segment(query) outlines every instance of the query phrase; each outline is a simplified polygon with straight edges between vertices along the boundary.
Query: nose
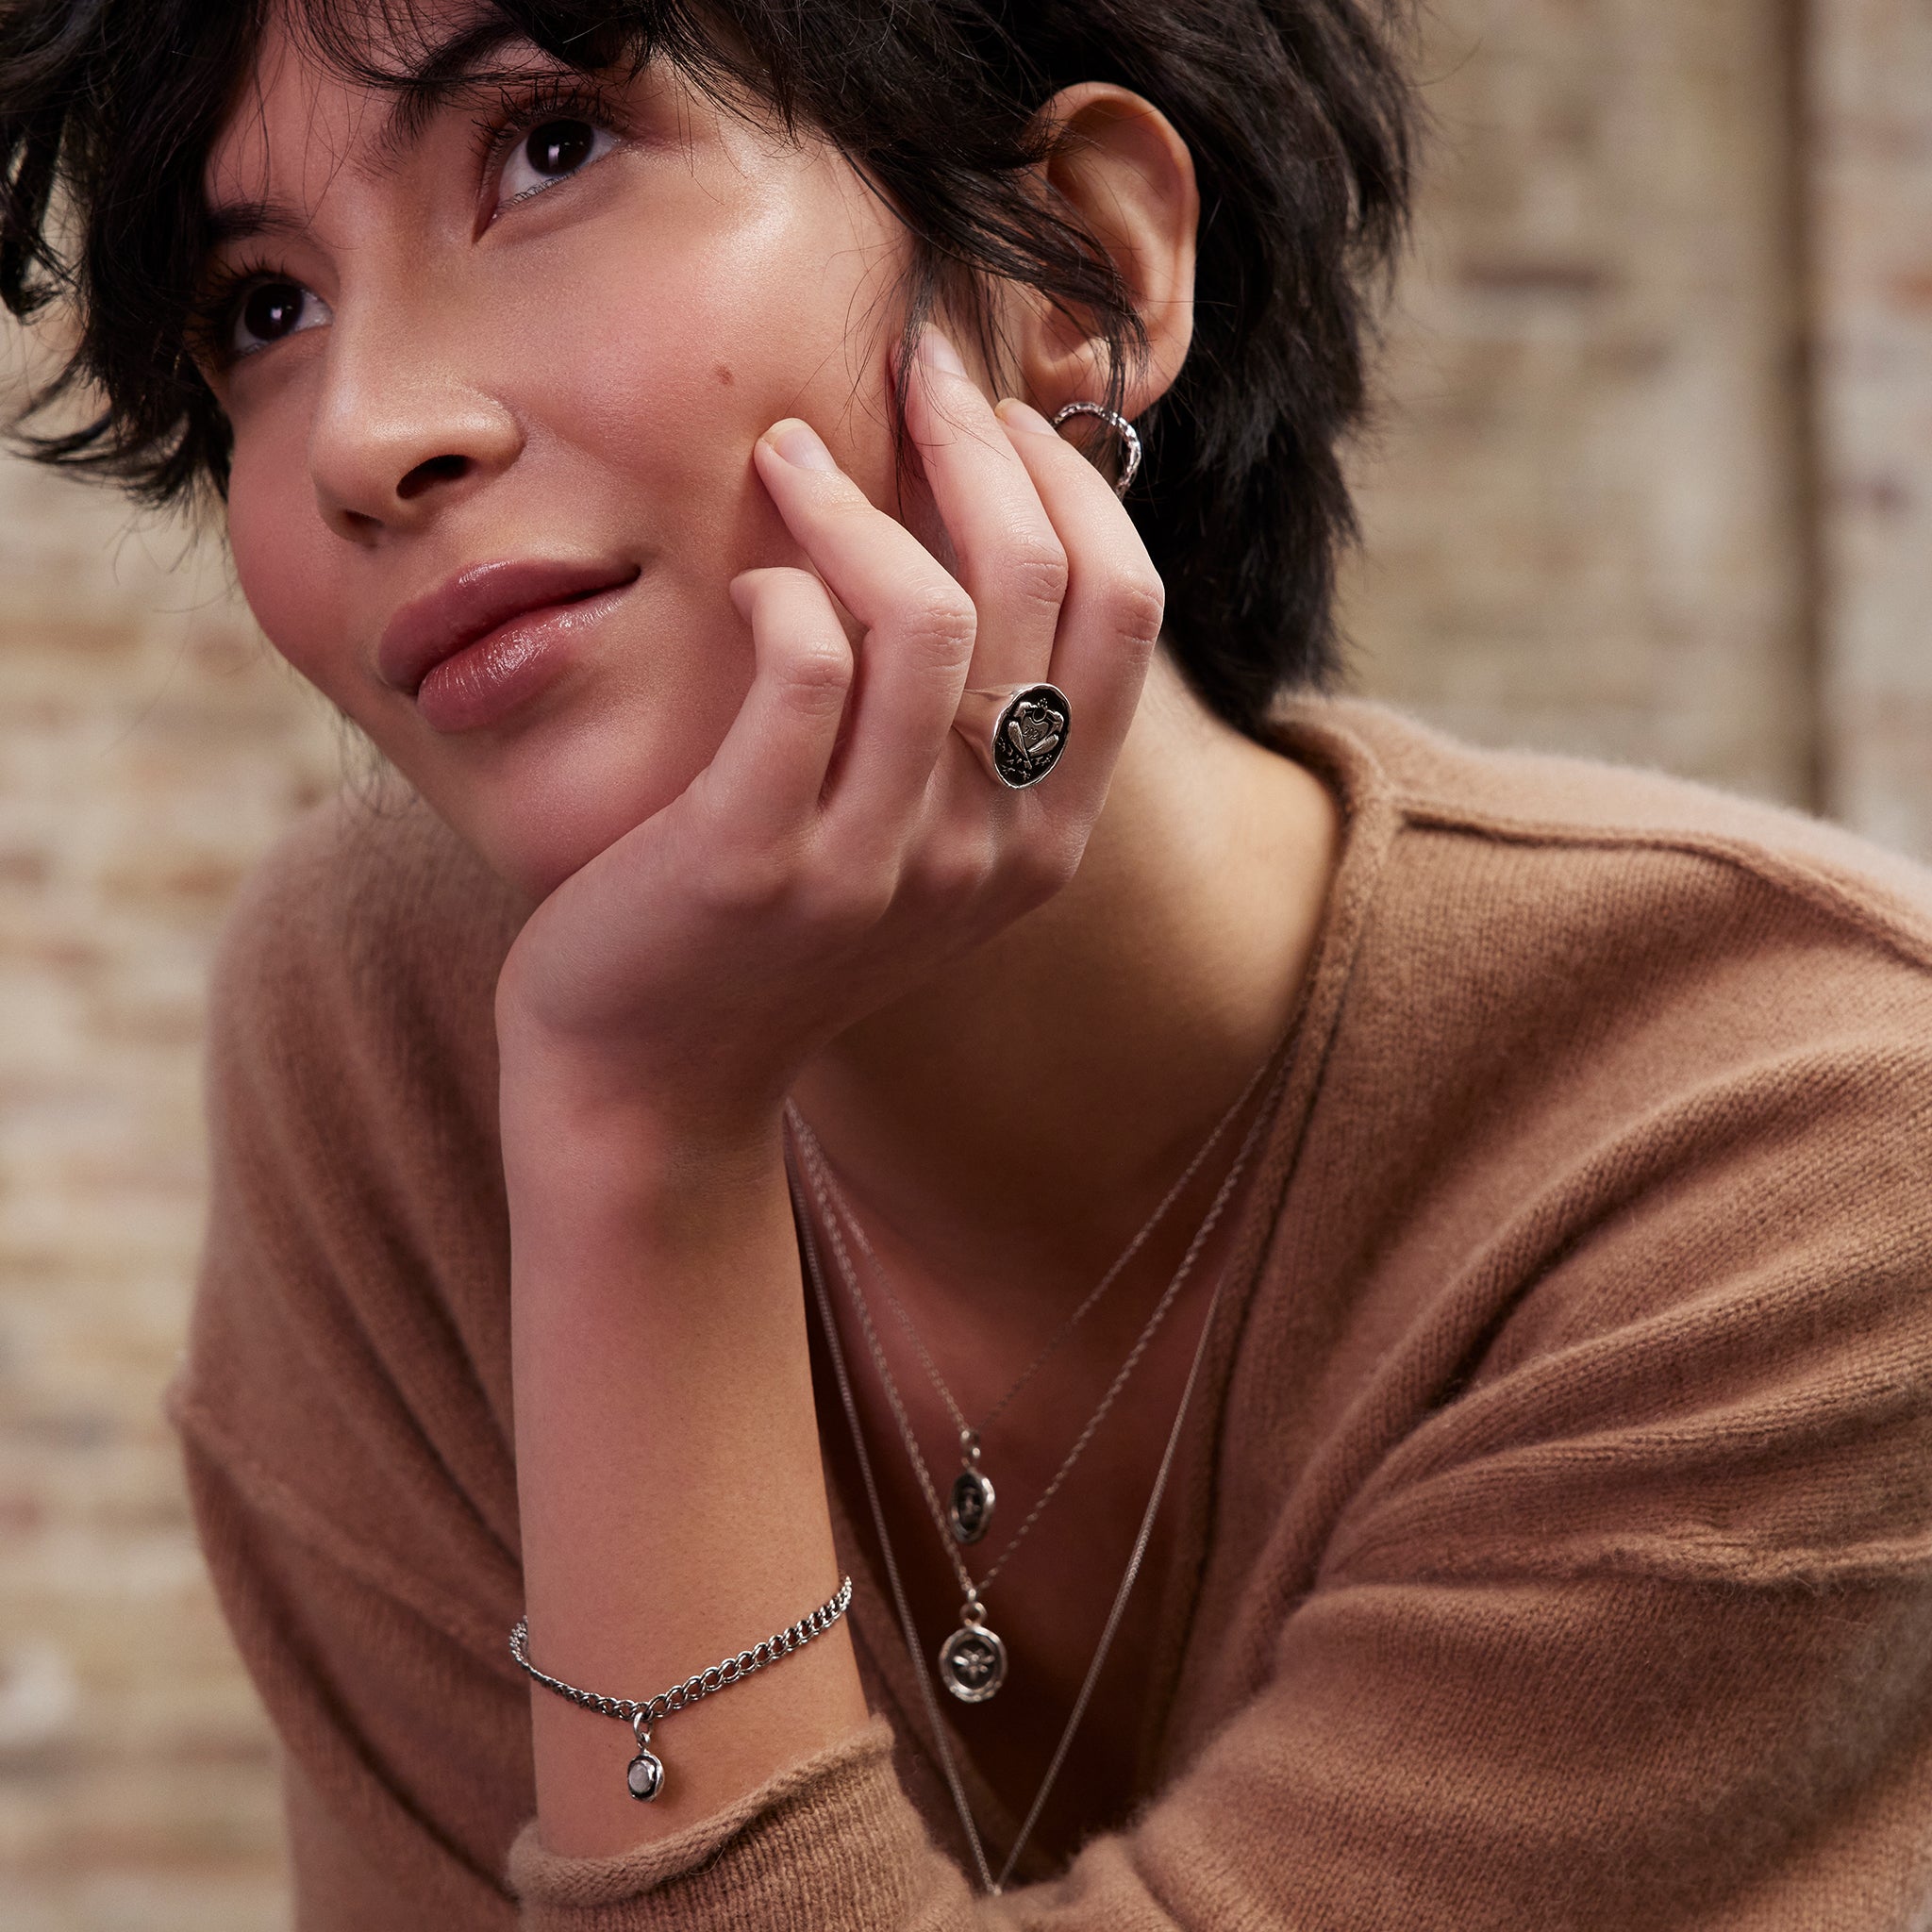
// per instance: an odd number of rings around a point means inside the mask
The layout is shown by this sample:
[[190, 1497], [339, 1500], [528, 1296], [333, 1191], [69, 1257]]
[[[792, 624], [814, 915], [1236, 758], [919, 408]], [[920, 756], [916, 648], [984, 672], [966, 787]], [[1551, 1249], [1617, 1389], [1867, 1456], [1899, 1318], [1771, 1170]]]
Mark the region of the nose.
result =
[[406, 325], [392, 312], [383, 326], [368, 315], [357, 323], [339, 316], [331, 336], [309, 436], [308, 460], [318, 508], [332, 531], [363, 545], [421, 527], [508, 469], [524, 448], [524, 434], [513, 411], [476, 381], [465, 366], [459, 342], [444, 331]]

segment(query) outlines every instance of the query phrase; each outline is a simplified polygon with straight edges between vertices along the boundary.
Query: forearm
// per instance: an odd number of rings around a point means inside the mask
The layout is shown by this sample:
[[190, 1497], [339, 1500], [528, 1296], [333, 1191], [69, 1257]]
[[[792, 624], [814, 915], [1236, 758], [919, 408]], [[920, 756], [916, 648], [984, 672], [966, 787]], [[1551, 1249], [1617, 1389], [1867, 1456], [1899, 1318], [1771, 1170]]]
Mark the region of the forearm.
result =
[[[638, 1108], [585, 1105], [507, 1083], [504, 1147], [510, 1218], [516, 1447], [531, 1658], [553, 1675], [616, 1696], [645, 1697], [789, 1624], [830, 1594], [838, 1580], [819, 1453], [795, 1248], [775, 1120], [698, 1149]], [[662, 1796], [647, 1807], [629, 1797], [623, 1771], [635, 1747], [623, 1726], [531, 1686], [539, 1829], [551, 1850], [585, 1856], [619, 1850], [685, 1826], [861, 1725], [867, 1717], [844, 1624], [773, 1668], [668, 1720], [654, 1744], [668, 1765]]]
[[[752, 630], [757, 670], [739, 713], [698, 778], [555, 887], [522, 928], [497, 983], [520, 1496], [532, 1656], [547, 1672], [611, 1696], [649, 1696], [798, 1619], [837, 1585], [781, 1153], [777, 1105], [802, 1067], [853, 1024], [972, 952], [1067, 883], [1099, 811], [1159, 626], [1160, 581], [1109, 486], [1040, 419], [994, 415], [950, 347], [932, 340], [908, 375], [907, 416], [965, 581], [846, 477], [805, 423], [775, 425], [753, 458], [804, 562], [744, 572], [731, 592]], [[708, 1816], [866, 1722], [851, 1645], [842, 1625], [774, 1668], [668, 1721], [665, 1794], [649, 1807], [628, 1798], [617, 1725], [533, 1690], [539, 1826], [554, 1851], [594, 1854], [652, 1840]], [[1043, 801], [1006, 799], [954, 728], [975, 667], [985, 686], [1048, 672], [1084, 721]], [[857, 666], [847, 618], [864, 630], [863, 702], [850, 704]]]

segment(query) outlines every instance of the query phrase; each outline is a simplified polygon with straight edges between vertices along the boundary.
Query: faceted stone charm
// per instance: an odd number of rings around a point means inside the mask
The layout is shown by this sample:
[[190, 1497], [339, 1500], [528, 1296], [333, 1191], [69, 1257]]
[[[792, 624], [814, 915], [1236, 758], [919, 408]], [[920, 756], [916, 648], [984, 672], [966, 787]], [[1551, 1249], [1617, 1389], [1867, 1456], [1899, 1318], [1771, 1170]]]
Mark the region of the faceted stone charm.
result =
[[970, 1621], [946, 1639], [938, 1654], [939, 1674], [943, 1686], [958, 1700], [972, 1704], [986, 1702], [998, 1692], [1007, 1671], [1007, 1650], [1001, 1639], [982, 1623]]
[[962, 1470], [953, 1482], [950, 1494], [949, 1522], [956, 1540], [962, 1544], [975, 1543], [986, 1534], [994, 1506], [994, 1490], [990, 1480], [974, 1467], [969, 1467]]
[[651, 1802], [660, 1794], [664, 1777], [664, 1767], [660, 1759], [647, 1749], [641, 1749], [639, 1754], [628, 1765], [626, 1778], [630, 1796], [641, 1802]]

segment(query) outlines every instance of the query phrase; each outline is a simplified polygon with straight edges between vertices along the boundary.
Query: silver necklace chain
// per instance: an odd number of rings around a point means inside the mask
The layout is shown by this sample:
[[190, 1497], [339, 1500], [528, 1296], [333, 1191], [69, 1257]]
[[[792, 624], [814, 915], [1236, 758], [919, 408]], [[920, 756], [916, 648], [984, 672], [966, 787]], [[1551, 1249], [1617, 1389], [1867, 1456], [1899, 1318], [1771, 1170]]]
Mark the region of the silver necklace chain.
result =
[[[985, 1577], [976, 1585], [955, 1546], [959, 1516], [956, 1503], [952, 1533], [868, 1307], [830, 1196], [830, 1175], [817, 1141], [792, 1129], [791, 1150], [813, 1196], [904, 1445], [962, 1594], [959, 1625], [940, 1646], [935, 1659], [940, 1681], [954, 1697], [968, 1704], [984, 1703], [999, 1693], [1008, 1671], [1008, 1652], [1004, 1639], [989, 1625], [984, 1594], [1030, 1532], [1101, 1425], [1189, 1278], [1247, 1168], [1252, 1153], [1279, 1103], [1288, 1063], [1284, 1039], [1280, 1067], [1205, 1216], [1149, 1319], [1068, 1455]], [[977, 1485], [983, 1481], [970, 1464], [959, 1484]], [[815, 1225], [803, 1200], [798, 1203], [808, 1231]], [[913, 1637], [914, 1662], [924, 1681]]]
[[[993, 1896], [1003, 1893], [1051, 1792], [1091, 1697], [1146, 1552], [1210, 1339], [1228, 1271], [1222, 1269], [1204, 1315], [1189, 1373], [1132, 1549], [1090, 1665], [1034, 1800], [995, 1879], [953, 1757], [931, 1676], [922, 1662], [917, 1632], [891, 1540], [818, 1254], [812, 1218], [793, 1174], [793, 1204], [804, 1239], [805, 1257], [890, 1586], [943, 1773], [985, 1891]], [[1244, 1139], [1232, 1174], [1218, 1194], [1209, 1214], [1217, 1218], [1274, 1112], [1286, 1074], [1286, 1065]], [[909, 1449], [914, 1448], [889, 1380], [887, 1386]], [[1189, 1259], [1198, 1252], [1199, 1236]]]
[[[832, 1199], [836, 1186], [812, 1130], [793, 1114], [801, 1156], [835, 1256], [892, 1413], [944, 1548], [969, 1607], [978, 1604], [1032, 1530], [1095, 1435], [1152, 1342], [1187, 1281], [1241, 1177], [1255, 1139], [1252, 1128], [1168, 1285], [1091, 1417], [1024, 1519], [977, 1583], [967, 1569], [879, 1339], [841, 1229], [841, 1216]], [[1254, 1091], [1252, 1080], [1242, 1097]]]
[[977, 1442], [1067, 1341], [1087, 1315], [1099, 1304], [1165, 1219], [1253, 1095], [1274, 1059], [1273, 1052], [1258, 1067], [1150, 1215], [1094, 1287], [975, 1426], [968, 1422], [904, 1305], [894, 1291], [876, 1253], [825, 1159], [823, 1147], [793, 1102], [787, 1101], [787, 1113], [795, 1133], [814, 1150], [820, 1166], [825, 1171], [830, 1193], [874, 1274], [882, 1294], [916, 1355], [958, 1433], [962, 1445]]

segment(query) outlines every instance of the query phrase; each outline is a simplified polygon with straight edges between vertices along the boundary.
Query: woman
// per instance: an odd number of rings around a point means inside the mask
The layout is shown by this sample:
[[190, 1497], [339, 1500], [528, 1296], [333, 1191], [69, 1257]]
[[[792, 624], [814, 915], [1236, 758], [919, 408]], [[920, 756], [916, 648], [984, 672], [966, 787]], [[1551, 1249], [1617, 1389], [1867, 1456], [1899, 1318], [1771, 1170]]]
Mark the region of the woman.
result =
[[304, 1925], [1903, 1927], [1932, 1909], [1932, 904], [1923, 874], [1796, 819], [1638, 774], [1466, 751], [1376, 709], [1329, 699], [1331, 558], [1349, 524], [1334, 450], [1361, 407], [1362, 292], [1401, 225], [1410, 122], [1394, 26], [1363, 0], [755, 6], [13, 4], [4, 15], [2, 288], [15, 311], [69, 303], [99, 417], [40, 447], [164, 498], [212, 489], [246, 596], [276, 648], [377, 745], [402, 784], [306, 821], [239, 908], [215, 988], [215, 1195], [192, 1350], [173, 1395], [211, 1570], [279, 1732]]

